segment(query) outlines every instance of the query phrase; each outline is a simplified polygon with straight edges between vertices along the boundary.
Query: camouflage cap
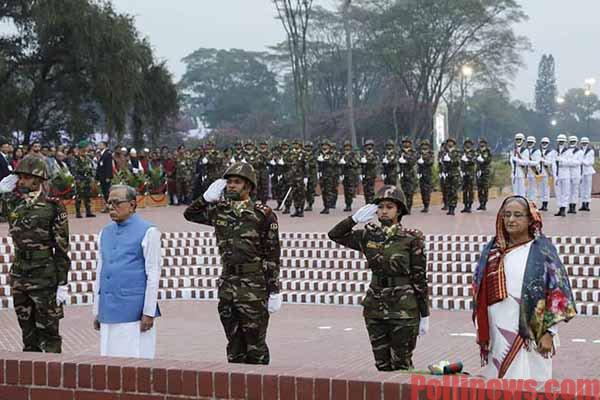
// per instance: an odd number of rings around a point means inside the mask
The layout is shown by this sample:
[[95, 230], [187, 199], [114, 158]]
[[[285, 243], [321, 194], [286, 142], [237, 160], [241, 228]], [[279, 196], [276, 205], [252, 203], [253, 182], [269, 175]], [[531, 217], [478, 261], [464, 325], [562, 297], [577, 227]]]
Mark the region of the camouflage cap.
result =
[[481, 137], [480, 139], [479, 137], [479, 143], [483, 143], [487, 144], [488, 142], [488, 141], [485, 137]]
[[400, 216], [408, 215], [408, 210], [406, 204], [406, 199], [404, 194], [402, 190], [398, 187], [391, 185], [386, 185], [379, 189], [376, 194], [375, 198], [374, 203], [377, 204], [384, 200], [389, 200], [393, 201], [398, 205]]
[[307, 147], [312, 147], [313, 145], [314, 144], [310, 141], [306, 141], [308, 142], [305, 142], [304, 146]]
[[326, 145], [331, 147], [332, 145], [332, 143], [328, 140], [330, 139], [323, 139], [321, 142], [321, 146]]
[[22, 174], [37, 177], [47, 181], [48, 177], [48, 170], [46, 162], [41, 157], [33, 155], [28, 155], [21, 160], [13, 174]]
[[302, 141], [299, 139], [294, 139], [292, 143], [294, 144], [292, 145], [302, 145]]
[[466, 138], [463, 143], [464, 144], [468, 144], [466, 143], [473, 144], [473, 142], [470, 138]]
[[255, 146], [254, 142], [250, 139], [248, 139], [244, 144], [244, 146]]
[[429, 140], [427, 139], [425, 139], [420, 142], [420, 146], [425, 146], [423, 145], [429, 146], [431, 145]]
[[375, 143], [374, 142], [372, 139], [369, 139], [365, 141], [364, 146], [374, 146]]
[[395, 146], [395, 141], [393, 139], [389, 139], [388, 141], [387, 139], [386, 146], [388, 147], [393, 146], [391, 147]]
[[259, 141], [259, 145], [268, 145], [268, 141], [265, 139]]
[[346, 140], [343, 142], [343, 146], [345, 147], [349, 147], [348, 146], [352, 147], [352, 144], [350, 140]]
[[402, 138], [402, 143], [412, 143], [412, 139], [410, 137], [406, 136]]
[[245, 179], [251, 183], [254, 189], [256, 186], [256, 173], [254, 169], [251, 165], [247, 163], [237, 162], [230, 166], [225, 172], [223, 176], [224, 179], [228, 179], [229, 177], [236, 176], [241, 177]]
[[448, 138], [446, 141], [446, 143], [450, 143], [451, 142], [455, 144], [456, 144], [456, 140], [453, 138]]

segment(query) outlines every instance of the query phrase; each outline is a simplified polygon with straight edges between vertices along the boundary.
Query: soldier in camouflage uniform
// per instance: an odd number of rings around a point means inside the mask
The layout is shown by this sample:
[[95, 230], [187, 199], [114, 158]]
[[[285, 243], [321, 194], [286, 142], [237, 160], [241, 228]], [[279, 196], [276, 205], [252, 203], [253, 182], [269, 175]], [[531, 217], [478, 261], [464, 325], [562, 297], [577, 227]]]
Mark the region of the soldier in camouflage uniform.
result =
[[202, 157], [202, 162], [204, 166], [204, 171], [205, 175], [203, 178], [202, 192], [204, 192], [213, 182], [221, 177], [224, 171], [224, 156], [220, 151], [216, 149], [214, 141], [209, 140], [206, 145], [205, 153], [203, 159]]
[[244, 152], [242, 141], [238, 139], [235, 143], [230, 162], [233, 164], [233, 163], [242, 161], [245, 155], [245, 150]]
[[320, 177], [320, 185], [324, 208], [321, 212], [321, 214], [329, 214], [329, 209], [335, 209], [335, 205], [337, 197], [337, 187], [339, 183], [338, 166], [338, 162], [336, 154], [332, 150], [332, 144], [327, 138], [321, 142], [321, 150], [317, 158]]
[[461, 158], [461, 167], [463, 191], [463, 198], [464, 208], [461, 213], [472, 213], [472, 206], [474, 199], [474, 188], [476, 176], [476, 152], [473, 146], [472, 140], [467, 138], [464, 142], [463, 147], [463, 154]]
[[23, 351], [61, 353], [62, 341], [59, 331], [59, 322], [63, 315], [62, 303], [68, 299], [68, 272], [70, 267], [69, 250], [69, 233], [67, 213], [60, 200], [47, 197], [41, 183], [48, 179], [47, 164], [37, 156], [31, 155], [24, 158], [19, 164], [13, 175], [6, 177], [0, 184], [0, 205], [8, 220], [9, 229], [15, 248], [15, 254], [9, 277], [15, 310], [22, 333]]
[[316, 188], [318, 181], [318, 163], [315, 156], [313, 149], [313, 143], [309, 141], [304, 144], [304, 149], [306, 156], [308, 172], [308, 178], [306, 186], [306, 196], [307, 206], [304, 211], [313, 211], [313, 207], [315, 199], [316, 192]]
[[299, 140], [294, 140], [292, 150], [288, 152], [287, 156], [284, 160], [287, 166], [286, 173], [289, 175], [285, 178], [292, 188], [292, 191], [285, 204], [285, 210], [288, 212], [293, 201], [295, 211], [290, 217], [304, 217], [304, 208], [306, 201], [306, 184], [308, 180], [308, 169], [307, 160], [303, 148], [303, 143]]
[[289, 214], [291, 204], [288, 202], [292, 195], [293, 185], [290, 169], [292, 167], [288, 163], [291, 151], [287, 141], [283, 141], [280, 145], [280, 156], [277, 162], [279, 176], [278, 174], [279, 191], [278, 206], [277, 210], [279, 210], [281, 206], [287, 204], [287, 207], [284, 209], [283, 214]]
[[280, 164], [281, 157], [280, 150], [280, 146], [275, 146], [272, 151], [271, 155], [271, 159], [269, 162], [269, 172], [271, 184], [271, 198], [277, 201], [277, 205], [276, 209], [279, 210], [281, 206], [281, 201], [282, 197], [281, 193], [282, 189], [282, 167]]
[[82, 141], [78, 143], [79, 154], [75, 156], [72, 171], [75, 181], [76, 192], [75, 199], [76, 218], [82, 218], [81, 211], [81, 202], [83, 201], [86, 213], [86, 217], [95, 217], [91, 210], [91, 193], [93, 182], [95, 175], [92, 158], [88, 155], [89, 143], [88, 141]]
[[479, 206], [476, 210], [486, 210], [486, 206], [488, 199], [491, 175], [491, 169], [492, 155], [486, 139], [484, 138], [480, 138], [479, 143], [479, 148], [477, 154], [477, 186]]
[[445, 165], [443, 161], [444, 155], [448, 154], [447, 147], [447, 140], [443, 141], [438, 152], [438, 159], [437, 157], [439, 176], [440, 188], [442, 195], [442, 199], [443, 203], [442, 210], [448, 210], [448, 205], [447, 187], [446, 182], [447, 172], [445, 169]]
[[190, 151], [186, 149], [182, 149], [183, 151], [178, 152], [176, 168], [176, 187], [177, 197], [179, 200], [179, 204], [191, 204], [192, 188], [195, 171], [195, 164]]
[[443, 168], [446, 174], [445, 183], [445, 188], [447, 195], [447, 202], [448, 210], [447, 215], [454, 215], [458, 200], [458, 191], [460, 190], [461, 180], [460, 164], [461, 160], [460, 152], [456, 147], [456, 140], [450, 137], [446, 142], [446, 154], [442, 157]]
[[340, 167], [344, 192], [344, 196], [346, 208], [343, 210], [346, 212], [352, 211], [352, 204], [355, 196], [358, 183], [360, 163], [358, 155], [353, 151], [351, 141], [344, 141], [344, 153], [341, 155], [338, 163]]
[[374, 141], [369, 139], [365, 141], [364, 148], [364, 152], [360, 160], [362, 172], [360, 179], [362, 181], [365, 203], [369, 204], [373, 202], [375, 195], [374, 189], [378, 171], [379, 158], [374, 149]]
[[411, 214], [413, 199], [417, 184], [418, 184], [418, 180], [416, 172], [416, 168], [417, 154], [413, 148], [411, 139], [406, 137], [402, 140], [402, 151], [398, 161], [400, 168], [401, 184], [402, 190], [406, 197], [406, 204], [408, 215]]
[[270, 359], [266, 340], [269, 312], [277, 311], [281, 305], [280, 284], [280, 247], [277, 216], [267, 205], [252, 202], [249, 195], [256, 185], [256, 173], [249, 164], [236, 163], [225, 172], [224, 177], [227, 181], [218, 180], [184, 212], [186, 220], [214, 227], [223, 266], [222, 274], [218, 281], [219, 313], [228, 341], [227, 350], [228, 361], [233, 363], [268, 364]]
[[[412, 354], [416, 346], [417, 336], [426, 334], [428, 329], [429, 305], [428, 296], [427, 265], [423, 233], [417, 230], [404, 228], [400, 223], [401, 219], [407, 212], [404, 195], [397, 186], [384, 186], [378, 191], [375, 203], [366, 205], [351, 217], [346, 218], [329, 231], [329, 238], [341, 245], [363, 253], [372, 272], [372, 281], [365, 297], [362, 302], [364, 317], [374, 355], [376, 368], [381, 371], [407, 370], [413, 368]], [[356, 224], [369, 222], [376, 214], [381, 225], [369, 223], [362, 229], [352, 229]]]
[[257, 198], [261, 203], [266, 205], [269, 198], [269, 164], [271, 160], [271, 155], [269, 151], [268, 143], [264, 140], [259, 143], [259, 149], [254, 160], [250, 156], [250, 163], [257, 172]]
[[386, 151], [382, 160], [382, 176], [385, 185], [397, 185], [398, 181], [399, 170], [398, 165], [398, 157], [396, 149], [396, 145], [395, 141], [391, 139], [387, 141], [386, 147]]
[[417, 165], [419, 184], [423, 205], [422, 213], [428, 213], [430, 204], [431, 196], [433, 189], [433, 172], [434, 156], [429, 140], [423, 140], [420, 145], [419, 159], [417, 161]]

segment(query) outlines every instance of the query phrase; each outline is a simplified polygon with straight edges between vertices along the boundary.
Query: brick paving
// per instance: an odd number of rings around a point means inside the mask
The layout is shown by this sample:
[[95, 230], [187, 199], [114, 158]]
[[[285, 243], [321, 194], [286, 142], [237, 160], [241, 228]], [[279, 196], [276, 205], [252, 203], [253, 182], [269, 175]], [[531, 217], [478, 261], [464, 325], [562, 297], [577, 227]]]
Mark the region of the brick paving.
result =
[[[360, 307], [284, 305], [282, 311], [272, 316], [268, 339], [273, 367], [294, 369], [300, 364], [304, 368], [328, 369], [347, 375], [375, 372], [367, 334], [363, 324]], [[216, 310], [216, 302], [169, 301], [160, 303], [164, 315], [157, 322], [158, 335], [157, 358], [186, 361], [225, 362], [225, 339]], [[430, 334], [419, 340], [414, 360], [416, 368], [423, 369], [431, 362], [447, 359], [454, 361], [463, 360], [466, 371], [476, 375], [479, 371], [479, 357], [469, 312], [434, 311], [431, 318]], [[559, 378], [588, 378], [600, 376], [600, 361], [597, 356], [600, 349], [600, 319], [580, 317], [567, 324], [561, 324], [560, 329], [561, 346], [554, 360], [554, 377]], [[91, 310], [89, 306], [67, 308], [61, 329], [64, 340], [64, 356], [89, 355], [99, 355], [99, 336], [91, 327]], [[0, 311], [0, 351], [20, 351], [19, 332], [13, 310]]]
[[[461, 215], [458, 211], [455, 217], [447, 216], [439, 207], [433, 207], [429, 214], [422, 214], [418, 208], [413, 209], [413, 214], [403, 219], [403, 224], [409, 227], [417, 228], [428, 234], [492, 234], [494, 229], [496, 214], [502, 200], [497, 199], [491, 201], [488, 205], [488, 211]], [[554, 217], [555, 208], [555, 202], [553, 198], [550, 203], [551, 212], [543, 213], [544, 230], [549, 236], [564, 235], [593, 236], [600, 234], [600, 199], [594, 199], [591, 204], [592, 213], [580, 212], [576, 215], [570, 215], [566, 218]], [[277, 211], [281, 232], [326, 232], [344, 217], [351, 215], [342, 211], [341, 201], [338, 201], [338, 208], [329, 215], [320, 215], [321, 199], [317, 197], [316, 212], [305, 212], [305, 218], [292, 218]], [[211, 228], [188, 222], [183, 217], [184, 206], [169, 206], [171, 207], [139, 209], [139, 214], [154, 223], [164, 232], [185, 232], [211, 229]], [[107, 214], [98, 214], [98, 218], [86, 218], [82, 219], [70, 218], [70, 227], [71, 233], [97, 233], [110, 220]], [[0, 237], [7, 234], [7, 223], [0, 223]], [[354, 210], [358, 209], [364, 202], [363, 196], [359, 196], [355, 202]]]

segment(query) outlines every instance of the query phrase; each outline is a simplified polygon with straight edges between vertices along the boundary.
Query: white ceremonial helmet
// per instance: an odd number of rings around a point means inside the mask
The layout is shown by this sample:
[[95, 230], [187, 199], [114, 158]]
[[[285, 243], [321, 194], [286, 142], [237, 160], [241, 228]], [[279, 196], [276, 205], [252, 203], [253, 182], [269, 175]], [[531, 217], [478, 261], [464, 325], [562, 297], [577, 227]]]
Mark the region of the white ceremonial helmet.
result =
[[557, 141], [560, 142], [566, 142], [567, 138], [565, 134], [559, 134], [557, 138]]
[[541, 139], [541, 143], [544, 144], [549, 144], [550, 142], [549, 138], [548, 137], [544, 137]]
[[589, 138], [587, 137], [582, 137], [580, 141], [581, 144], [589, 144], [590, 142]]
[[132, 155], [137, 155], [137, 152], [135, 148], [131, 148], [129, 154]]
[[536, 138], [533, 136], [528, 136], [527, 138], [527, 142], [530, 143], [536, 143]]
[[127, 154], [127, 148], [125, 147], [123, 147], [119, 150], [121, 150], [121, 152]]
[[578, 140], [577, 136], [572, 135], [572, 136], [569, 137], [569, 142], [577, 142]]
[[522, 133], [517, 133], [515, 136], [515, 140], [525, 140], [525, 135]]

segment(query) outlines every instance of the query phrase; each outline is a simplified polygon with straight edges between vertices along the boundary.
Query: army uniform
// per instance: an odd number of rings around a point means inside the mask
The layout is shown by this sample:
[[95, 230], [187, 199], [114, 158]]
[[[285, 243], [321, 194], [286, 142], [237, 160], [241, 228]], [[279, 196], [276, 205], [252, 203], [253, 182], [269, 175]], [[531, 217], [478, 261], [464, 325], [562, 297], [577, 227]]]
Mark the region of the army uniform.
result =
[[460, 153], [456, 147], [456, 141], [450, 137], [447, 141], [447, 151], [442, 158], [443, 170], [445, 171], [446, 177], [444, 182], [447, 195], [447, 203], [448, 211], [447, 215], [454, 215], [458, 200], [458, 190], [460, 189], [461, 181], [461, 176], [460, 167], [461, 157]]
[[363, 191], [365, 199], [365, 203], [368, 204], [372, 203], [375, 197], [375, 193], [374, 189], [377, 176], [377, 171], [379, 162], [379, 158], [377, 154], [374, 150], [374, 144], [373, 140], [366, 140], [364, 146], [365, 150], [360, 160], [362, 171], [362, 176], [361, 178], [363, 187]]
[[187, 204], [191, 203], [193, 177], [195, 172], [195, 164], [190, 154], [180, 154], [177, 159], [176, 170], [176, 189], [177, 197], [179, 200], [179, 204], [183, 203]]
[[419, 159], [417, 161], [417, 167], [420, 191], [423, 204], [424, 207], [422, 211], [424, 213], [428, 213], [431, 199], [431, 194], [433, 191], [433, 171], [434, 155], [428, 140], [423, 140], [420, 145]]
[[281, 158], [280, 152], [278, 147], [275, 147], [271, 154], [271, 159], [269, 162], [269, 172], [271, 187], [271, 198], [277, 201], [277, 209], [279, 210], [281, 205], [282, 177], [282, 173], [281, 175], [282, 168], [279, 162]]
[[259, 151], [254, 153], [255, 157], [251, 156], [249, 162], [253, 167], [257, 174], [257, 198], [261, 203], [266, 205], [269, 198], [269, 163], [271, 160], [271, 156], [268, 149], [268, 145], [266, 141], [262, 141], [259, 145]]
[[360, 161], [357, 154], [352, 151], [352, 146], [350, 141], [346, 141], [344, 144], [344, 153], [340, 156], [338, 164], [340, 165], [340, 171], [342, 178], [343, 176], [342, 182], [344, 190], [344, 196], [346, 208], [343, 210], [346, 212], [352, 211], [352, 206], [353, 200], [356, 194], [356, 190], [358, 183], [358, 178], [360, 165]]
[[473, 146], [473, 142], [469, 139], [465, 139], [463, 147], [463, 153], [461, 159], [462, 186], [463, 192], [463, 198], [464, 208], [460, 213], [472, 213], [472, 206], [474, 199], [474, 188], [476, 176], [476, 152]]
[[316, 188], [318, 181], [318, 163], [314, 154], [313, 150], [313, 146], [312, 142], [308, 142], [304, 144], [304, 149], [306, 156], [307, 168], [307, 172], [308, 178], [306, 186], [306, 196], [307, 206], [304, 211], [313, 211], [313, 207], [315, 199], [316, 193]]
[[338, 162], [336, 154], [332, 150], [332, 145], [326, 138], [321, 145], [321, 151], [317, 159], [319, 168], [320, 180], [320, 184], [324, 208], [321, 212], [321, 214], [329, 214], [329, 209], [335, 209], [335, 205], [337, 198], [337, 189], [339, 181], [338, 168]]
[[[277, 200], [278, 204], [278, 209], [291, 198], [293, 188], [292, 187], [293, 183], [291, 178], [290, 167], [286, 161], [289, 157], [291, 151], [287, 142], [283, 142], [280, 146], [280, 156], [277, 161], [278, 171], [279, 196]], [[283, 214], [290, 214], [290, 209], [288, 208], [283, 211]]]
[[[9, 193], [0, 194], [1, 204], [9, 223], [9, 231], [15, 247], [15, 254], [9, 277], [14, 307], [22, 333], [23, 351], [61, 353], [62, 349], [62, 339], [59, 333], [59, 321], [64, 317], [62, 305], [57, 303], [57, 290], [59, 286], [67, 285], [70, 265], [68, 216], [60, 200], [47, 197], [43, 191], [36, 195], [28, 194], [21, 194], [17, 189]], [[35, 176], [47, 181], [48, 176], [46, 163], [35, 156], [25, 156], [14, 173]]]
[[399, 170], [398, 163], [398, 155], [396, 151], [396, 145], [394, 140], [388, 140], [386, 147], [386, 151], [382, 160], [382, 176], [385, 185], [397, 185], [398, 181]]
[[[363, 253], [372, 272], [372, 280], [366, 295], [362, 302], [364, 317], [374, 355], [376, 368], [381, 371], [406, 370], [413, 368], [412, 357], [416, 344], [421, 317], [429, 317], [428, 286], [426, 274], [427, 265], [424, 242], [424, 235], [420, 231], [404, 228], [399, 223], [389, 227], [385, 227], [369, 223], [362, 229], [352, 230], [356, 224], [350, 216], [337, 224], [329, 233], [329, 238], [341, 245]], [[399, 205], [399, 215], [406, 214], [407, 210], [404, 204], [404, 195], [397, 187], [385, 186], [377, 192], [376, 203], [383, 200], [393, 200]]]
[[[280, 247], [277, 216], [267, 205], [254, 203], [250, 200], [242, 201], [233, 201], [227, 200], [216, 203], [207, 203], [202, 195], [184, 213], [185, 218], [190, 221], [214, 227], [220, 255], [223, 263], [222, 273], [218, 281], [219, 315], [227, 337], [227, 358], [230, 363], [268, 364], [270, 360], [269, 350], [266, 343], [266, 338], [269, 316], [267, 307], [269, 295], [280, 292], [279, 276], [280, 272]], [[224, 178], [231, 176], [240, 176], [251, 182], [255, 187], [256, 179], [255, 171], [247, 164], [236, 163], [226, 171]]]
[[438, 152], [438, 156], [437, 158], [439, 179], [443, 205], [441, 209], [446, 211], [448, 208], [448, 204], [447, 187], [446, 182], [447, 172], [445, 169], [446, 165], [443, 161], [444, 157], [448, 154], [447, 147], [447, 141], [444, 141], [441, 146]]
[[196, 198], [200, 196], [203, 192], [203, 182], [205, 174], [205, 165], [203, 162], [204, 154], [204, 150], [200, 148], [200, 151], [194, 152], [193, 156], [195, 168], [194, 173], [191, 201]]
[[[75, 203], [76, 217], [81, 219], [81, 202], [83, 201], [86, 213], [86, 217], [95, 217], [91, 209], [91, 194], [93, 182], [95, 174], [92, 158], [86, 154], [80, 154], [75, 156], [72, 171], [75, 181], [76, 194], [75, 195]], [[80, 148], [87, 147], [88, 144], [80, 143]]]
[[214, 142], [210, 141], [207, 144], [207, 150], [201, 162], [204, 164], [204, 171], [205, 175], [203, 181], [202, 192], [204, 192], [213, 182], [221, 177], [224, 171], [224, 166], [225, 162], [223, 154], [218, 150], [214, 148]]
[[303, 217], [305, 202], [306, 204], [306, 195], [305, 180], [307, 181], [308, 168], [307, 167], [307, 160], [301, 142], [296, 139], [292, 150], [288, 152], [284, 160], [287, 167], [285, 179], [292, 189], [292, 191], [285, 203], [285, 209], [284, 213], [288, 213], [293, 202], [295, 211], [290, 217]]
[[479, 148], [476, 161], [477, 161], [477, 189], [479, 205], [478, 210], [486, 210], [486, 205], [488, 201], [491, 173], [491, 168], [492, 156], [486, 139], [482, 138], [479, 141]]
[[401, 184], [402, 190], [406, 197], [406, 205], [409, 215], [411, 212], [414, 194], [415, 193], [418, 182], [415, 165], [416, 166], [417, 157], [416, 153], [412, 147], [412, 141], [406, 137], [403, 141], [403, 147], [401, 155], [398, 161], [400, 166]]
[[239, 140], [237, 140], [234, 145], [234, 149], [231, 156], [230, 161], [230, 165], [237, 162], [242, 162], [243, 158], [244, 160], [245, 153], [242, 142]]

